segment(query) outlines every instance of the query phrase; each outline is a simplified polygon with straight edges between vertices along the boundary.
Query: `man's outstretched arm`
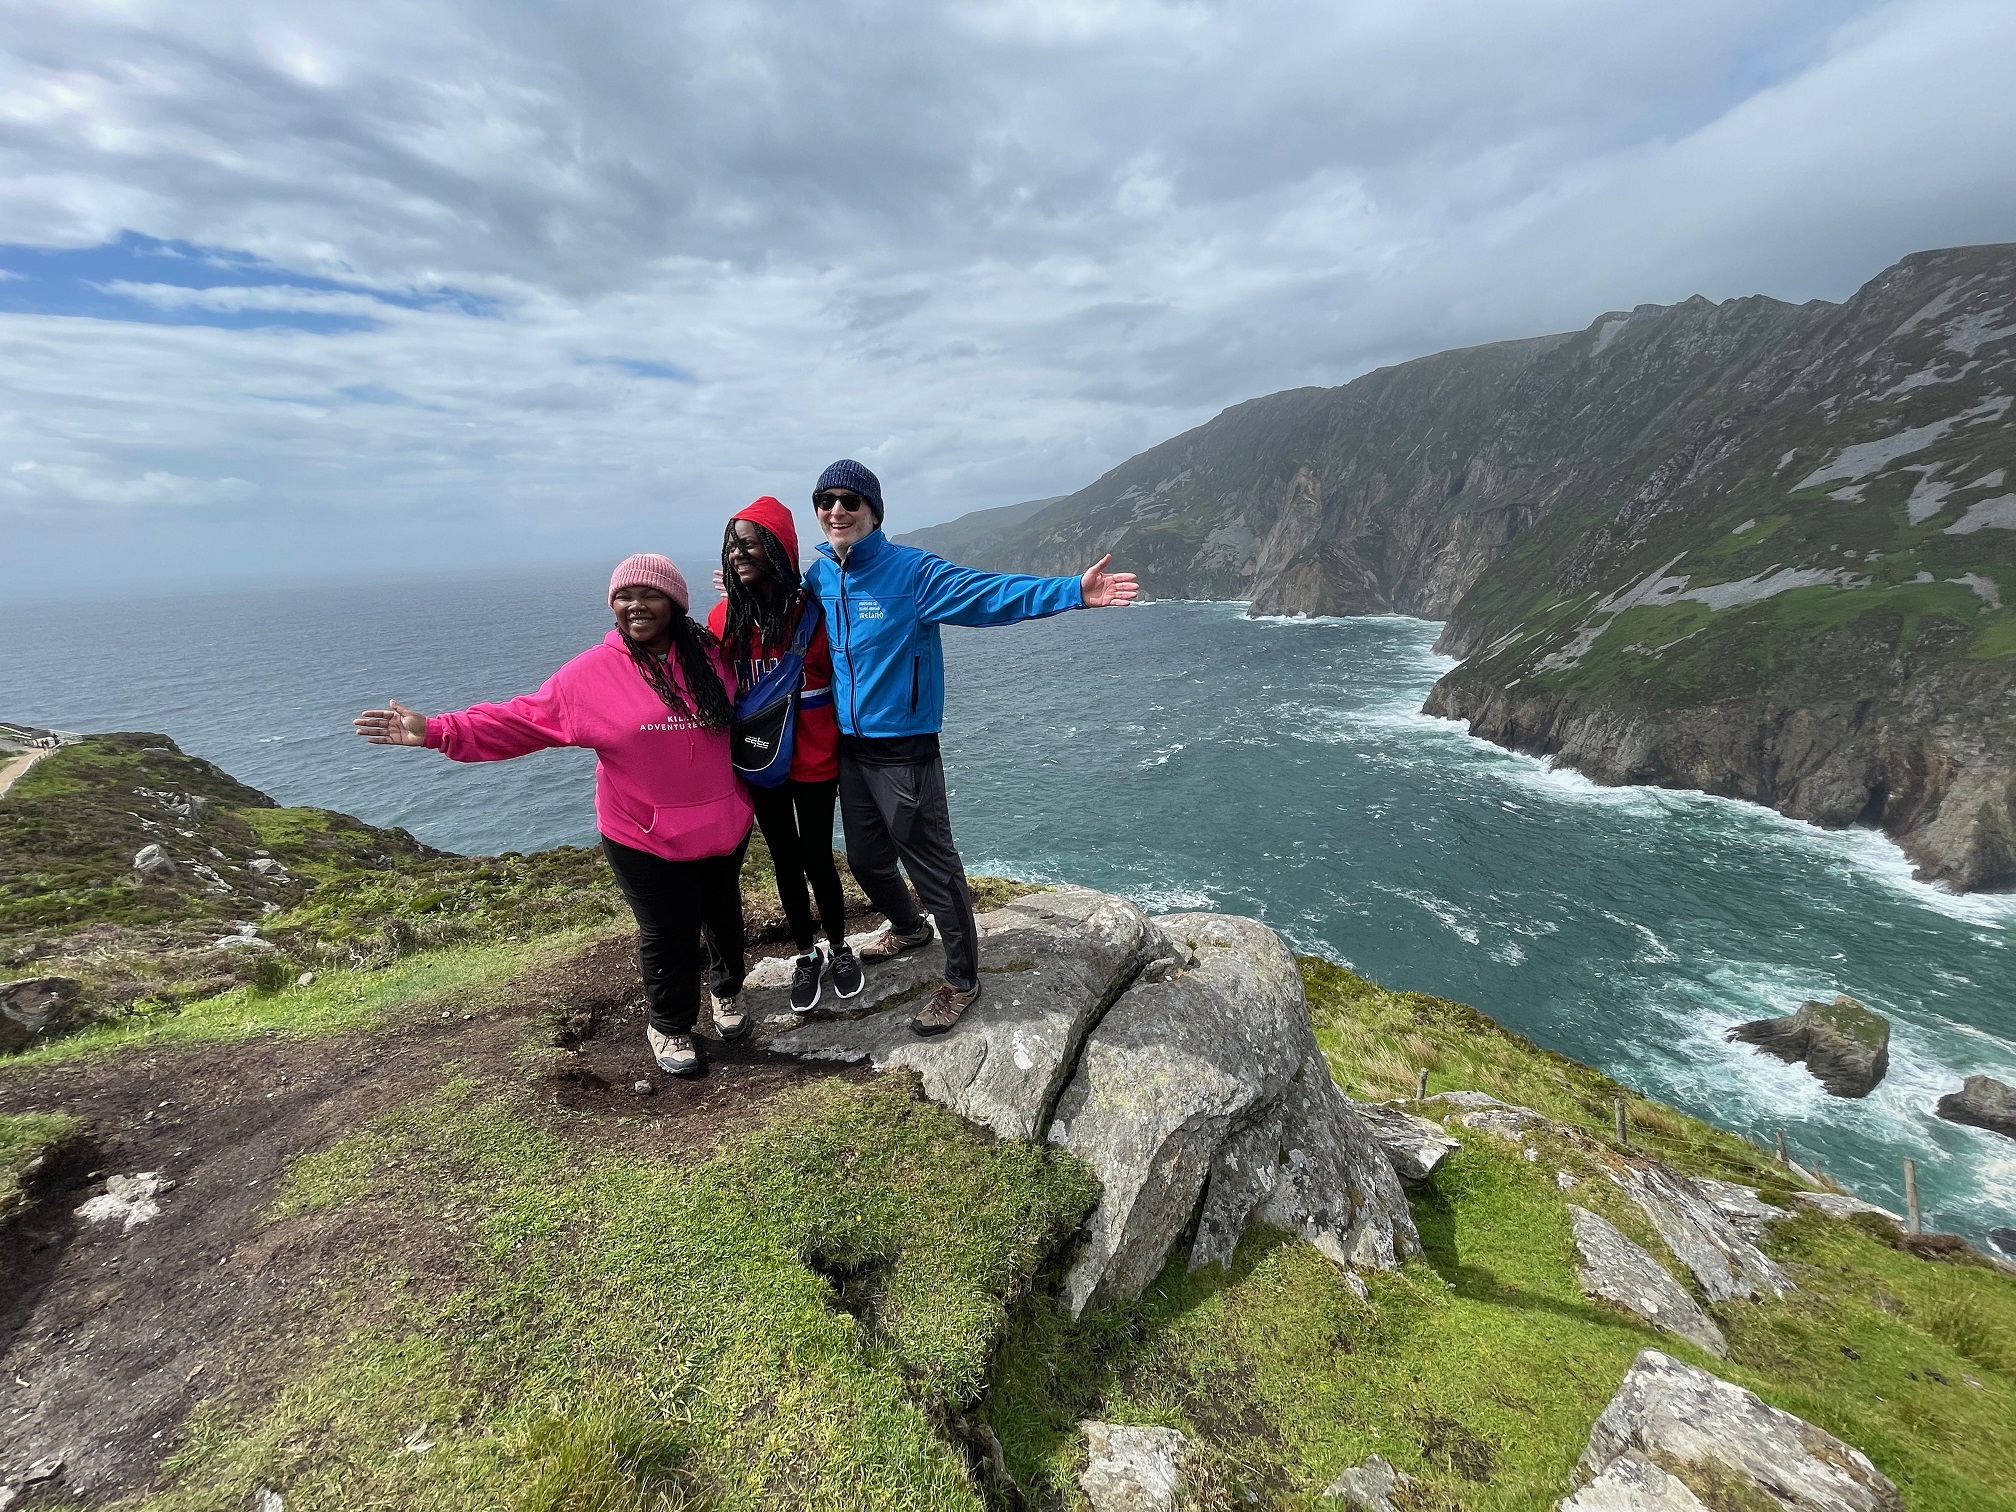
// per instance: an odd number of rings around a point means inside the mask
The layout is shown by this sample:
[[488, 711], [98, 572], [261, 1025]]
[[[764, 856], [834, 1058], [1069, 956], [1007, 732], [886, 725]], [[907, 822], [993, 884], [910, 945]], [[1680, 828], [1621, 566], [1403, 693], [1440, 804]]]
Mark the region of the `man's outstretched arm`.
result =
[[958, 566], [933, 556], [920, 578], [918, 612], [926, 621], [976, 627], [1005, 625], [1085, 607], [1117, 607], [1132, 602], [1138, 589], [1133, 574], [1110, 572], [1110, 554], [1078, 578], [996, 573]]

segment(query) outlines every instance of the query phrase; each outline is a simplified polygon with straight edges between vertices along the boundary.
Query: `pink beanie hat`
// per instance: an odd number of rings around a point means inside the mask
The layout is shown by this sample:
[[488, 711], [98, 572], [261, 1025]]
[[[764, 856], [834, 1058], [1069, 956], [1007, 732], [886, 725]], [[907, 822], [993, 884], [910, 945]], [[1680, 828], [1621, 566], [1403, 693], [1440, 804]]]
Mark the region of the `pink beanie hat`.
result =
[[676, 565], [665, 556], [651, 553], [638, 553], [628, 557], [615, 568], [610, 581], [608, 595], [611, 601], [623, 587], [648, 586], [666, 594], [683, 614], [690, 605], [690, 594], [686, 580]]

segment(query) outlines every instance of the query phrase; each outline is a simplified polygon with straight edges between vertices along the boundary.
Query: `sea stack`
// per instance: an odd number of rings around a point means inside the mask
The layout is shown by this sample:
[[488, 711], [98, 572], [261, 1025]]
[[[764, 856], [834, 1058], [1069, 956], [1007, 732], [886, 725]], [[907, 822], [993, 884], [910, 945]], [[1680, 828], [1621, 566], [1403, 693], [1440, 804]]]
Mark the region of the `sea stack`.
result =
[[1944, 1095], [1935, 1107], [1938, 1116], [1949, 1121], [1986, 1129], [2016, 1139], [2016, 1089], [1984, 1074], [1966, 1077], [1961, 1090]]
[[1810, 999], [1790, 1016], [1748, 1022], [1730, 1029], [1726, 1037], [1729, 1041], [1748, 1043], [1787, 1062], [1803, 1062], [1830, 1095], [1846, 1098], [1863, 1098], [1881, 1082], [1888, 1071], [1889, 1022], [1857, 1000], [1844, 994], [1829, 1003]]

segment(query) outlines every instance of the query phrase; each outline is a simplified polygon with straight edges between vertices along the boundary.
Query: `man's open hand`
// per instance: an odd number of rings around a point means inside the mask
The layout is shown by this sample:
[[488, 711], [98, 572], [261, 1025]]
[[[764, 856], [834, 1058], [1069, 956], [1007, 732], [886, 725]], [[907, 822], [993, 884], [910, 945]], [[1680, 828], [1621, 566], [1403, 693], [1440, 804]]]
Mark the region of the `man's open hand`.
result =
[[1132, 604], [1138, 591], [1136, 575], [1130, 572], [1112, 572], [1107, 570], [1112, 559], [1109, 553], [1085, 571], [1081, 578], [1081, 595], [1085, 607], [1118, 607]]

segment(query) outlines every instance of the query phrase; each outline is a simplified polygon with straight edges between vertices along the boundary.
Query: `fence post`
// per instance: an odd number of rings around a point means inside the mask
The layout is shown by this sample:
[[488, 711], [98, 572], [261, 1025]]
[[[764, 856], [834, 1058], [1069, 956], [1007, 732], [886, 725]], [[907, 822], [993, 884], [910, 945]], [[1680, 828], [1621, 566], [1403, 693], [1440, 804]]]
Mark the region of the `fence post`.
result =
[[1776, 1146], [1777, 1158], [1780, 1164], [1790, 1164], [1784, 1131], [1781, 1129], [1776, 1132]]
[[1614, 1110], [1616, 1139], [1620, 1147], [1628, 1147], [1628, 1116], [1625, 1099], [1620, 1098], [1615, 1101]]
[[1907, 1214], [1907, 1232], [1915, 1235], [1923, 1232], [1920, 1201], [1915, 1160], [1906, 1156], [1903, 1161], [1903, 1167]]
[[1417, 1070], [1415, 1094], [1416, 1099], [1426, 1098], [1429, 1073], [1425, 1066]]

